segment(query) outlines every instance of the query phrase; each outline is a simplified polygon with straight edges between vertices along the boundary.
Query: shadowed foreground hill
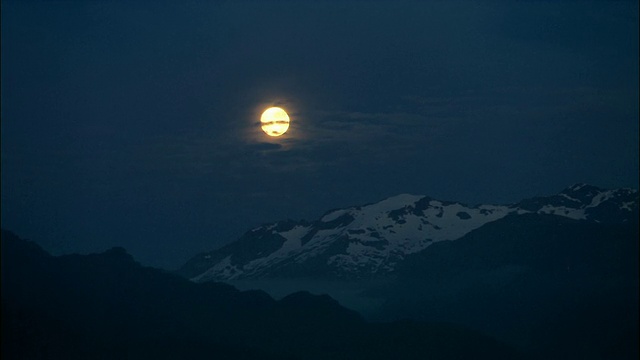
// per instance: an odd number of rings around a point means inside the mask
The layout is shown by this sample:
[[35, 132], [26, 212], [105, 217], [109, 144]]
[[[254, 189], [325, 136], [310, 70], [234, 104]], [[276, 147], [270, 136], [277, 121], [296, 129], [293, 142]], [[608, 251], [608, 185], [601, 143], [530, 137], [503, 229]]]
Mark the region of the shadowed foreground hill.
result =
[[388, 299], [382, 310], [385, 319], [410, 317], [422, 321], [445, 321], [476, 329], [518, 345], [540, 359], [638, 359], [638, 222], [602, 223], [574, 220], [551, 215], [526, 214], [519, 216], [508, 216], [478, 229], [455, 241], [441, 242], [409, 257], [398, 269], [395, 280], [386, 287], [377, 289], [377, 295]]
[[216, 283], [195, 284], [177, 276], [140, 266], [120, 247], [101, 254], [52, 257], [32, 242], [25, 241], [6, 231], [2, 231], [2, 359], [143, 359], [171, 359], [193, 357], [224, 359], [450, 359], [458, 358], [515, 359], [520, 357], [514, 351], [490, 338], [460, 328], [411, 322], [367, 323], [357, 314], [342, 307], [328, 296], [314, 296], [307, 293], [295, 293], [277, 302], [261, 291], [241, 292], [230, 286]]

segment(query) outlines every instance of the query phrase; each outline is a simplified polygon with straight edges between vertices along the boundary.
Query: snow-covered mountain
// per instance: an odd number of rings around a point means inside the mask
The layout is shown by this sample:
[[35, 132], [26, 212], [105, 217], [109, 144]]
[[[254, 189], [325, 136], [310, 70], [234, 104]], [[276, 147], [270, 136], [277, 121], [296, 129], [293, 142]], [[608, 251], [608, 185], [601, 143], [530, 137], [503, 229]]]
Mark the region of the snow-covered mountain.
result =
[[626, 222], [638, 217], [638, 190], [626, 189], [606, 190], [584, 184], [576, 184], [556, 195], [529, 199], [510, 205], [485, 205], [471, 206], [456, 202], [442, 201], [425, 196], [404, 194], [392, 197], [373, 204], [330, 211], [314, 222], [286, 220], [264, 225], [249, 231], [236, 241], [214, 251], [198, 255], [183, 266], [179, 272], [195, 281], [226, 280], [272, 277], [309, 277], [368, 278], [390, 273], [408, 255], [422, 250], [436, 242], [447, 240], [455, 240], [476, 229], [511, 214], [535, 213], [556, 215], [579, 220], [601, 222]]

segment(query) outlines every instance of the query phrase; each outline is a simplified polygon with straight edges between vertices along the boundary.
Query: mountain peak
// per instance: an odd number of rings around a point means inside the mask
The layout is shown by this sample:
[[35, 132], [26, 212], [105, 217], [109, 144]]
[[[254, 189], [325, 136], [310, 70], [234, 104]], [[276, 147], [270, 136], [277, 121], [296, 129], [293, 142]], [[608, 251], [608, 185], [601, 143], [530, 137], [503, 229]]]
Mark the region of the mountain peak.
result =
[[576, 183], [572, 185], [563, 190], [563, 192], [572, 192], [579, 191], [584, 188], [595, 189], [600, 190], [602, 190], [594, 186], [584, 183]]
[[371, 204], [377, 206], [381, 208], [385, 208], [391, 210], [399, 209], [405, 206], [413, 204], [425, 197], [424, 195], [417, 195], [405, 193], [389, 197], [375, 204]]
[[580, 196], [590, 196], [607, 191], [607, 190], [591, 185], [583, 183], [576, 183], [563, 190], [560, 194], [576, 194]]

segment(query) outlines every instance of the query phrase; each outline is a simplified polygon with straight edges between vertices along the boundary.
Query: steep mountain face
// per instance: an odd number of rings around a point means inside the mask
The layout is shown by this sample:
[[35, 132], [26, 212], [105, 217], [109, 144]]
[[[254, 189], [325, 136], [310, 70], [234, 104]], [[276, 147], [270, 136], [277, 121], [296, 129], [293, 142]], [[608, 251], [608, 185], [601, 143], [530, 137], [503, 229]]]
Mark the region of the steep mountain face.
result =
[[638, 217], [638, 191], [629, 189], [606, 190], [584, 184], [576, 184], [553, 196], [532, 198], [510, 205], [483, 205], [471, 206], [456, 202], [441, 201], [425, 196], [403, 194], [372, 204], [330, 211], [314, 222], [288, 220], [264, 225], [247, 232], [238, 240], [217, 250], [199, 255], [192, 259], [180, 269], [179, 273], [195, 281], [250, 279], [277, 277], [291, 278], [300, 277], [315, 277], [355, 279], [370, 278], [391, 273], [408, 256], [418, 252], [437, 242], [458, 239], [472, 231], [511, 214], [520, 215], [530, 213], [554, 215], [579, 220], [598, 222], [626, 222]]

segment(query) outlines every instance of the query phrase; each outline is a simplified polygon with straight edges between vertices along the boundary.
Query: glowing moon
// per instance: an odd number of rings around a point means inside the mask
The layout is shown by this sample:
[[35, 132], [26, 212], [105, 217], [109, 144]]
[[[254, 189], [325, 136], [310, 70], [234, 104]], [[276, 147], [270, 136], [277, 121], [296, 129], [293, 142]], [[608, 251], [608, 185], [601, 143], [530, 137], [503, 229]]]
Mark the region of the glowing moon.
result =
[[267, 135], [276, 137], [284, 134], [288, 130], [290, 121], [288, 114], [281, 108], [277, 107], [271, 107], [263, 112], [260, 120], [262, 129]]

